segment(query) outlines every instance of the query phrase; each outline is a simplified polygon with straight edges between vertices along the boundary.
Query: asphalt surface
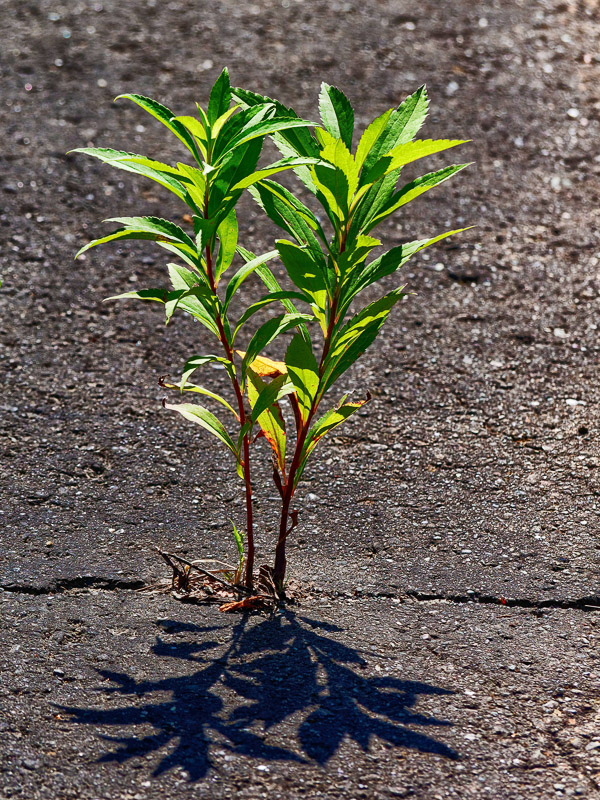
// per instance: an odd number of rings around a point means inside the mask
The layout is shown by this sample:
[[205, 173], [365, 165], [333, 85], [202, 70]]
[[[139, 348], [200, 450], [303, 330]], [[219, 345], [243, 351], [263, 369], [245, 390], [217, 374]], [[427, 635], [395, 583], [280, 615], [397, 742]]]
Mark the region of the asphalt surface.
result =
[[[253, 5], [158, 2], [5, 2], [0, 3], [2, 102], [0, 164], [0, 353], [3, 391], [0, 400], [0, 665], [0, 790], [7, 797], [155, 798], [175, 791], [193, 796], [292, 797], [540, 798], [600, 796], [598, 658], [594, 635], [600, 607], [598, 513], [600, 482], [598, 354], [599, 297], [598, 10], [596, 2], [375, 3], [271, 1]], [[226, 460], [206, 437], [161, 409], [158, 375], [178, 373], [189, 354], [210, 350], [208, 336], [182, 318], [165, 329], [160, 313], [137, 304], [101, 304], [106, 296], [163, 280], [164, 264], [152, 246], [105, 247], [74, 263], [78, 247], [104, 230], [103, 217], [152, 213], [181, 221], [182, 209], [158, 189], [67, 150], [93, 143], [175, 160], [182, 156], [163, 128], [137, 108], [111, 99], [122, 92], [148, 93], [181, 114], [191, 113], [225, 64], [236, 84], [278, 97], [313, 118], [320, 80], [341, 86], [355, 105], [359, 128], [425, 82], [433, 105], [423, 136], [472, 138], [460, 156], [476, 164], [414, 205], [381, 235], [388, 246], [472, 223], [478, 227], [410, 261], [403, 277], [414, 294], [394, 314], [370, 354], [345, 376], [338, 391], [372, 392], [373, 402], [319, 449], [299, 496], [300, 525], [290, 551], [290, 576], [305, 588], [301, 604], [272, 618], [224, 616], [218, 610], [135, 593], [136, 587], [165, 575], [152, 544], [197, 557], [232, 558], [229, 517], [243, 524], [243, 496]], [[276, 518], [266, 452], [257, 476], [260, 563], [271, 559]], [[277, 234], [248, 199], [240, 234], [250, 249], [268, 250]], [[207, 385], [224, 387], [222, 372], [207, 370]], [[258, 296], [259, 286], [247, 284], [242, 301]]]

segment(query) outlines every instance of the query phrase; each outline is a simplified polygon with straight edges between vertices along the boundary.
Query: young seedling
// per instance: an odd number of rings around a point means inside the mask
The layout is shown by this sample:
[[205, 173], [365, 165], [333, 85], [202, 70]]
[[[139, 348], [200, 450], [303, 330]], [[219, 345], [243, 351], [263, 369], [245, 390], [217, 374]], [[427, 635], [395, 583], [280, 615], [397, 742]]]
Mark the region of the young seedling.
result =
[[[225, 407], [237, 425], [237, 435], [232, 435], [221, 421], [203, 405], [186, 403], [163, 405], [206, 429], [227, 447], [235, 460], [237, 471], [245, 485], [247, 551], [244, 580], [246, 588], [252, 588], [255, 552], [250, 453], [252, 427], [256, 419], [247, 413], [244, 402], [244, 391], [250, 365], [255, 355], [279, 334], [296, 327], [311, 316], [298, 313], [291, 300], [305, 297], [296, 291], [283, 291], [265, 263], [277, 255], [276, 250], [257, 257], [238, 245], [238, 227], [235, 208], [244, 191], [258, 181], [283, 170], [317, 162], [314, 157], [290, 156], [262, 168], [257, 167], [265, 136], [292, 128], [301, 129], [311, 124], [295, 116], [287, 118], [279, 113], [271, 100], [240, 111], [240, 104], [233, 104], [228, 73], [225, 68], [212, 88], [206, 110], [197, 105], [197, 116], [175, 116], [168, 108], [149, 98], [133, 94], [120, 96], [134, 102], [166, 126], [183, 144], [192, 156], [193, 164], [181, 163], [171, 166], [141, 155], [104, 148], [80, 148], [74, 151], [93, 156], [114, 167], [150, 178], [175, 194], [190, 209], [194, 230], [191, 236], [173, 222], [157, 217], [120, 217], [107, 220], [120, 226], [117, 230], [87, 244], [77, 255], [106, 242], [140, 239], [152, 241], [184, 262], [168, 264], [171, 287], [130, 291], [109, 299], [136, 299], [164, 304], [167, 325], [176, 311], [187, 313], [204, 325], [218, 341], [222, 353], [190, 357], [185, 365], [182, 377], [176, 385], [162, 381], [164, 387], [203, 395]], [[257, 309], [256, 305], [249, 308], [235, 326], [231, 324], [229, 307], [232, 299], [246, 278], [255, 271], [270, 291], [260, 307], [272, 302], [282, 303], [285, 313], [261, 326], [252, 337], [241, 367], [235, 364], [234, 341], [238, 333]], [[224, 366], [233, 388], [234, 406], [221, 396], [189, 381], [197, 369], [210, 362], [219, 362]], [[227, 283], [225, 292], [220, 295], [219, 288], [226, 272], [231, 266], [237, 252], [244, 262]], [[234, 526], [236, 545], [241, 549], [244, 538]], [[234, 577], [235, 582], [243, 569], [240, 562]]]
[[[291, 340], [281, 369], [295, 390], [290, 395], [297, 429], [287, 468], [283, 459], [285, 436], [281, 429], [275, 481], [281, 495], [281, 517], [272, 579], [282, 592], [286, 572], [286, 541], [297, 520], [291, 509], [294, 494], [310, 455], [322, 437], [346, 420], [370, 399], [350, 403], [345, 397], [319, 417], [318, 411], [325, 394], [371, 345], [394, 306], [404, 297], [403, 287], [392, 289], [375, 301], [351, 311], [367, 288], [396, 272], [415, 253], [459, 231], [459, 229], [394, 247], [366, 263], [371, 253], [382, 244], [371, 232], [406, 204], [461, 171], [467, 164], [447, 166], [395, 188], [403, 168], [418, 159], [464, 144], [465, 140], [414, 140], [427, 115], [428, 101], [425, 87], [421, 87], [398, 107], [388, 110], [369, 124], [353, 153], [354, 110], [341, 90], [323, 83], [318, 100], [322, 125], [311, 134], [306, 128], [281, 130], [271, 135], [284, 157], [315, 158], [315, 164], [295, 166], [294, 171], [319, 204], [330, 223], [331, 233], [327, 236], [317, 216], [286, 188], [268, 179], [259, 180], [249, 189], [269, 218], [292, 238], [277, 240], [276, 249], [293, 285], [308, 297], [318, 336], [297, 335]], [[298, 118], [294, 111], [277, 102], [242, 89], [234, 89], [234, 97], [248, 110], [272, 101], [282, 119]]]
[[[244, 600], [222, 607], [226, 610], [257, 607], [261, 598], [249, 596], [254, 589], [254, 532], [250, 448], [256, 424], [273, 450], [273, 479], [282, 501], [273, 568], [260, 567], [259, 586], [284, 596], [287, 539], [299, 520], [291, 504], [307, 462], [319, 441], [369, 401], [343, 398], [321, 414], [324, 396], [373, 342], [393, 307], [404, 297], [403, 287], [389, 289], [378, 299], [360, 308], [360, 296], [367, 288], [396, 272], [412, 255], [460, 230], [397, 246], [366, 261], [382, 242], [369, 234], [410, 201], [459, 172], [467, 164], [451, 165], [395, 188], [403, 168], [414, 161], [461, 144], [464, 140], [414, 140], [427, 114], [428, 101], [424, 87], [373, 121], [366, 129], [353, 153], [354, 111], [340, 90], [323, 83], [319, 99], [322, 126], [309, 133], [309, 123], [277, 101], [240, 89], [231, 90], [226, 69], [212, 88], [207, 110], [198, 107], [198, 117], [175, 117], [166, 107], [140, 95], [125, 95], [165, 124], [190, 151], [196, 166], [179, 163], [174, 167], [137, 155], [108, 149], [84, 148], [79, 150], [119, 168], [151, 178], [176, 194], [191, 209], [195, 235], [190, 236], [174, 223], [153, 217], [116, 218], [121, 228], [85, 246], [80, 253], [102, 242], [127, 239], [149, 239], [183, 260], [183, 264], [168, 264], [171, 287], [130, 292], [116, 296], [164, 303], [167, 324], [177, 310], [196, 317], [218, 340], [222, 354], [195, 356], [187, 360], [179, 383], [161, 382], [167, 388], [200, 394], [225, 407], [235, 420], [235, 435], [209, 410], [199, 404], [163, 404], [211, 432], [231, 451], [246, 492], [246, 556], [244, 561], [244, 534], [233, 527], [240, 560], [228, 579], [236, 585], [244, 567]], [[247, 188], [271, 220], [292, 238], [277, 240], [276, 249], [257, 257], [239, 245], [235, 205]], [[272, 174], [292, 168], [320, 205], [331, 225], [327, 235], [316, 214], [291, 192], [269, 178]], [[197, 369], [210, 362], [221, 362], [230, 378], [234, 403], [190, 381]], [[245, 309], [234, 326], [229, 305], [245, 279], [254, 272], [261, 278], [269, 293]], [[284, 312], [259, 325], [243, 351], [238, 349], [237, 336], [250, 319], [273, 302], [282, 303]], [[265, 136], [271, 136], [284, 157], [270, 166], [256, 169]], [[260, 355], [276, 338], [289, 331], [294, 332], [282, 362]], [[278, 255], [294, 288], [283, 290], [265, 263]], [[189, 583], [188, 570], [195, 566], [174, 555], [166, 554], [179, 584]], [[244, 262], [220, 293], [220, 281], [238, 253]], [[289, 438], [280, 401], [289, 401], [296, 433]], [[301, 314], [294, 304], [299, 301], [306, 306]]]

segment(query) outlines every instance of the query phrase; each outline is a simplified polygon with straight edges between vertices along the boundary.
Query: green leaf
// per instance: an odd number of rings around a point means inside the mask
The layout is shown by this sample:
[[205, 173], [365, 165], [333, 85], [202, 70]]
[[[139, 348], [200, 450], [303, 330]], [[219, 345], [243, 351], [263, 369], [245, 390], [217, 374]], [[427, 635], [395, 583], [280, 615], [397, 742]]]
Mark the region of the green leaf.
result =
[[228, 374], [235, 375], [234, 364], [226, 358], [215, 355], [205, 355], [203, 356], [194, 356], [187, 360], [184, 367], [180, 384], [180, 389], [183, 390], [192, 374], [200, 367], [208, 363], [212, 363], [214, 362], [223, 364]]
[[304, 341], [301, 336], [295, 335], [286, 352], [285, 362], [288, 370], [288, 374], [295, 388], [302, 420], [304, 424], [313, 410], [313, 403], [319, 387], [319, 367], [313, 353], [311, 345]]
[[239, 181], [236, 185], [232, 187], [232, 191], [235, 191], [247, 188], [256, 183], [269, 177], [270, 175], [299, 166], [305, 166], [319, 163], [319, 159], [313, 158], [287, 157], [267, 166]]
[[234, 523], [230, 519], [231, 525], [232, 523], [234, 537], [238, 551], [239, 557], [239, 563], [241, 568], [244, 556], [244, 536], [243, 532], [239, 532], [236, 527]]
[[174, 119], [174, 114], [165, 106], [145, 96], [134, 94], [123, 94], [114, 99], [117, 100], [122, 98], [131, 100], [161, 122], [184, 143], [198, 161], [201, 160], [193, 137], [182, 124]]
[[426, 87], [422, 86], [402, 103], [397, 110], [392, 111], [383, 131], [373, 144], [365, 160], [364, 171], [371, 169], [381, 156], [386, 154], [398, 145], [412, 140], [419, 130], [423, 123], [427, 114], [428, 102]]
[[306, 293], [313, 299], [318, 308], [322, 309], [326, 308], [326, 300], [328, 291], [323, 268], [312, 258], [312, 252], [285, 240], [277, 240], [276, 245], [281, 259], [293, 284]]
[[312, 178], [319, 193], [318, 196], [335, 230], [339, 229], [340, 225], [345, 221], [348, 215], [351, 192], [351, 188], [347, 176], [344, 171], [338, 168], [332, 169], [323, 165], [318, 165], [311, 168]]
[[324, 435], [345, 421], [370, 400], [370, 395], [367, 395], [367, 399], [362, 401], [354, 402], [345, 402], [343, 399], [336, 408], [331, 409], [313, 425], [308, 434], [303, 447], [300, 459], [300, 465], [293, 484], [297, 485], [305, 466], [308, 457], [317, 444]]
[[214, 435], [228, 447], [237, 459], [238, 453], [236, 448], [228, 432], [218, 418], [207, 409], [199, 405], [186, 403], [182, 404], [172, 404], [166, 403], [163, 399], [163, 407], [167, 409], [176, 411], [186, 419], [199, 425]]
[[[253, 419], [255, 418], [268, 442], [274, 451], [280, 472], [285, 476], [285, 460], [286, 442], [285, 423], [279, 406], [275, 404], [270, 404], [269, 408], [255, 415], [253, 410]], [[271, 390], [253, 370], [248, 369], [248, 394], [250, 405], [254, 408], [262, 393]]]
[[376, 214], [367, 218], [362, 230], [366, 232], [371, 230], [400, 208], [424, 193], [447, 180], [470, 164], [461, 164], [459, 165], [452, 165], [415, 179], [404, 186], [390, 198]]
[[104, 221], [109, 222], [114, 222], [121, 223], [127, 230], [143, 231], [155, 234], [174, 241], [184, 242], [193, 248], [194, 244], [188, 235], [178, 226], [174, 223], [168, 220], [156, 217], [147, 216], [145, 217], [125, 217], [109, 218]]
[[279, 292], [274, 292], [262, 298], [250, 306], [244, 311], [237, 324], [232, 339], [233, 342], [239, 331], [248, 320], [256, 313], [268, 305], [273, 302], [282, 302], [291, 299], [298, 299], [311, 304], [311, 297], [301, 293], [293, 291], [281, 291]]
[[379, 139], [386, 128], [389, 119], [394, 109], [390, 109], [375, 119], [365, 130], [359, 142], [355, 156], [356, 168], [361, 169], [367, 157], [375, 144]]
[[199, 211], [203, 211], [204, 205], [206, 182], [205, 176], [202, 171], [195, 167], [190, 166], [181, 162], [177, 162], [177, 167], [181, 180], [186, 182], [186, 189]]
[[231, 90], [229, 76], [227, 68], [224, 68], [220, 75], [213, 86], [210, 94], [207, 112], [207, 118], [211, 127], [229, 108], [231, 100]]
[[202, 292], [192, 293], [185, 291], [180, 295], [176, 306], [200, 321], [204, 326], [218, 337], [219, 335], [212, 293], [208, 293], [206, 282], [200, 283], [198, 275], [177, 264], [169, 264], [168, 269], [173, 287], [177, 290], [185, 290], [201, 287]]
[[[263, 263], [256, 268], [256, 273], [270, 292], [281, 292], [281, 287], [269, 268]], [[282, 299], [281, 303], [288, 312], [293, 314], [298, 313], [296, 308], [290, 299]], [[254, 259], [253, 254], [243, 248], [238, 247], [238, 252], [247, 263]], [[308, 341], [310, 338], [306, 327], [302, 322], [298, 327], [301, 335]]]
[[381, 178], [373, 184], [369, 186], [367, 192], [353, 210], [351, 223], [347, 242], [351, 242], [354, 238], [364, 232], [364, 225], [367, 218], [378, 213], [383, 206], [388, 202], [394, 191], [401, 169], [398, 169]]
[[193, 242], [183, 230], [170, 221], [155, 217], [125, 217], [121, 218], [111, 218], [104, 221], [121, 223], [124, 227], [106, 236], [88, 243], [76, 254], [75, 258], [92, 247], [110, 241], [122, 239], [143, 239], [155, 241], [161, 245], [165, 243], [175, 247], [193, 259], [197, 259], [197, 252]]
[[327, 263], [318, 240], [315, 236], [303, 213], [288, 202], [287, 198], [283, 198], [278, 185], [270, 181], [265, 181], [257, 184], [249, 189], [251, 194], [272, 221], [293, 237], [300, 245], [308, 247], [313, 257], [321, 266], [324, 273], [327, 268]]
[[417, 140], [400, 144], [380, 159], [369, 170], [363, 170], [361, 177], [361, 184], [370, 184], [382, 176], [426, 156], [438, 153], [467, 142], [471, 140]]
[[244, 129], [231, 141], [230, 141], [225, 149], [225, 153], [243, 144], [259, 137], [263, 137], [282, 130], [287, 130], [294, 128], [306, 127], [315, 123], [297, 118], [288, 118], [286, 119], [271, 119], [262, 121], [251, 125]]
[[134, 231], [121, 228], [114, 232], [98, 239], [91, 241], [79, 250], [75, 255], [75, 259], [88, 250], [101, 244], [119, 240], [146, 240], [157, 241], [159, 237], [155, 234], [147, 233], [149, 232]]
[[206, 246], [210, 244], [211, 240], [217, 229], [217, 221], [214, 219], [206, 219], [203, 217], [195, 215], [193, 218], [194, 231], [196, 236], [195, 246], [198, 253], [202, 253]]
[[[208, 286], [198, 286], [189, 289], [170, 292], [165, 308], [166, 316], [166, 324], [168, 324], [176, 309], [180, 306], [183, 310], [196, 315], [190, 308], [196, 308], [193, 304], [189, 306], [189, 299], [196, 299], [209, 316], [212, 323], [216, 316], [214, 309], [215, 298]], [[215, 327], [218, 335], [218, 327], [215, 323]], [[188, 300], [188, 307], [184, 306]]]
[[313, 319], [310, 315], [295, 313], [290, 313], [273, 318], [264, 323], [255, 333], [248, 346], [242, 364], [242, 374], [244, 381], [249, 366], [260, 351], [281, 334], [297, 326], [303, 321]]
[[354, 112], [350, 103], [346, 96], [339, 89], [322, 82], [319, 98], [320, 115], [324, 126], [332, 136], [338, 139], [342, 139], [348, 149], [351, 150], [354, 125]]
[[388, 137], [383, 146], [400, 144], [412, 140], [416, 135], [425, 121], [429, 103], [426, 86], [422, 85], [397, 108], [388, 131]]
[[120, 299], [135, 299], [159, 302], [165, 304], [168, 298], [169, 292], [164, 289], [158, 288], [156, 289], [151, 289], [135, 291], [131, 291], [104, 299], [104, 302]]
[[179, 264], [169, 263], [167, 266], [173, 289], [189, 289], [202, 284], [206, 285], [206, 280], [204, 276], [189, 270], [185, 267]]
[[254, 107], [244, 110], [227, 120], [223, 126], [218, 137], [212, 144], [212, 161], [213, 165], [217, 164], [222, 157], [230, 150], [229, 144], [240, 135], [241, 130], [245, 130], [250, 126], [273, 116], [274, 112], [273, 104], [262, 104]]
[[186, 203], [190, 204], [187, 188], [184, 183], [184, 179], [177, 169], [158, 161], [134, 154], [107, 148], [77, 148], [68, 152], [72, 153], [82, 153], [93, 157], [118, 169], [148, 177], [171, 191]]
[[368, 306], [351, 319], [335, 336], [329, 355], [325, 360], [320, 389], [321, 397], [339, 377], [360, 357], [373, 341], [387, 318], [393, 306], [405, 296], [401, 289], [396, 289]]
[[[318, 147], [307, 128], [297, 128], [279, 131], [272, 135], [273, 140], [284, 156], [289, 156], [295, 155], [299, 156], [318, 157]], [[275, 107], [275, 118], [299, 118], [294, 110], [285, 106], [277, 100], [250, 92], [236, 87], [232, 92], [236, 100], [244, 107], [250, 109], [267, 103]], [[301, 167], [295, 170], [301, 180], [307, 179], [310, 183], [310, 175], [305, 168]]]
[[174, 118], [174, 122], [181, 123], [189, 132], [193, 136], [200, 151], [206, 160], [208, 157], [208, 135], [201, 121], [194, 117], [190, 116], [179, 116]]
[[235, 411], [225, 398], [205, 388], [189, 383], [183, 384], [183, 380], [178, 384], [172, 384], [162, 380], [160, 385], [166, 388], [178, 390], [182, 393], [185, 392], [191, 392], [201, 394], [215, 400], [220, 403], [225, 407], [239, 420], [238, 414]]
[[287, 375], [283, 374], [276, 377], [268, 384], [265, 383], [252, 408], [252, 421], [256, 422], [263, 412], [269, 409], [276, 403], [284, 397], [294, 392], [295, 388]]
[[[278, 250], [272, 250], [258, 257], [253, 257], [233, 275], [227, 286], [223, 307], [225, 313], [234, 295], [240, 287], [244, 280], [251, 274], [265, 263], [278, 255]], [[251, 256], [247, 251], [243, 251]], [[238, 252], [241, 250], [238, 247]]]
[[225, 218], [242, 194], [243, 189], [234, 189], [233, 187], [255, 171], [262, 148], [262, 139], [257, 139], [232, 150], [226, 154], [212, 182], [211, 187], [208, 210], [210, 217], [218, 217], [220, 221]]
[[217, 283], [220, 277], [228, 268], [232, 262], [236, 252], [238, 237], [238, 224], [235, 210], [233, 208], [226, 218], [219, 226], [217, 230], [217, 235], [220, 241], [220, 245], [216, 264], [215, 275], [215, 279]]
[[393, 273], [407, 262], [409, 258], [417, 252], [426, 248], [448, 237], [469, 229], [465, 228], [448, 231], [430, 239], [416, 240], [393, 248], [369, 264], [365, 268], [351, 285], [348, 295], [344, 299], [344, 306], [349, 305], [350, 300], [366, 287]]

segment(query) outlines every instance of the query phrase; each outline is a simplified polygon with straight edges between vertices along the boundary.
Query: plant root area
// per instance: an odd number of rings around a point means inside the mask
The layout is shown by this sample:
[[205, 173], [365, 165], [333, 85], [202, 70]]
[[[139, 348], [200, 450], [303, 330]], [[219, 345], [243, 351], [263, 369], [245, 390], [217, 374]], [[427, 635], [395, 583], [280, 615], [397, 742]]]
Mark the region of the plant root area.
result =
[[[4, 0], [1, 5], [0, 273], [0, 797], [33, 800], [147, 800], [181, 798], [520, 800], [600, 796], [599, 583], [600, 423], [599, 344], [600, 307], [598, 3], [594, 0], [500, 0], [409, 3], [405, 0], [266, 0], [262, 3], [117, 0]], [[171, 595], [172, 571], [153, 548], [196, 563], [237, 563], [230, 521], [243, 528], [244, 496], [227, 453], [218, 452], [209, 436], [162, 410], [159, 376], [179, 374], [187, 357], [213, 348], [206, 330], [182, 317], [169, 324], [150, 305], [101, 302], [125, 290], [164, 285], [167, 259], [149, 243], [123, 243], [72, 257], [84, 243], [108, 230], [102, 218], [143, 214], [170, 218], [186, 227], [176, 200], [157, 186], [67, 151], [88, 145], [112, 147], [175, 163], [186, 155], [158, 122], [115, 96], [129, 91], [155, 97], [179, 115], [192, 114], [225, 64], [235, 84], [278, 98], [314, 121], [320, 81], [341, 87], [356, 107], [358, 128], [426, 82], [432, 103], [423, 138], [471, 138], [460, 157], [476, 163], [452, 182], [421, 198], [380, 235], [387, 247], [472, 224], [476, 227], [412, 258], [401, 279], [413, 294], [397, 307], [372, 350], [340, 381], [339, 391], [374, 399], [315, 453], [297, 497], [298, 525], [289, 539], [289, 578], [300, 586], [295, 603], [221, 614], [217, 608], [249, 599], [204, 576], [193, 579], [214, 602], [182, 603]], [[278, 506], [266, 443], [258, 441], [255, 475], [257, 564], [272, 564]], [[247, 197], [240, 211], [240, 241], [256, 253], [270, 250], [279, 234]], [[225, 393], [225, 373], [206, 367], [205, 386]], [[249, 278], [238, 293], [245, 305], [261, 297], [260, 287]], [[434, 157], [407, 178], [441, 167]]]

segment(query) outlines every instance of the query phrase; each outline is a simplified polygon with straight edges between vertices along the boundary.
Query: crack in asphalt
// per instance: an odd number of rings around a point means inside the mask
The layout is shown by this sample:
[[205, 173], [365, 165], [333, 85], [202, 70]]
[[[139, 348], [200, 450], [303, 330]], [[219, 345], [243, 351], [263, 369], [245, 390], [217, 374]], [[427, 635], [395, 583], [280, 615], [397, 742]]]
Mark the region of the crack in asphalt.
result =
[[145, 582], [139, 579], [114, 578], [103, 576], [86, 575], [67, 578], [60, 578], [46, 584], [23, 584], [11, 583], [0, 585], [0, 590], [6, 592], [24, 594], [36, 596], [60, 593], [78, 589], [95, 588], [108, 591], [123, 590], [135, 590], [145, 587]]
[[[460, 594], [439, 593], [410, 590], [403, 592], [386, 591], [372, 592], [357, 590], [353, 592], [331, 592], [313, 587], [309, 593], [331, 599], [407, 599], [419, 602], [445, 602], [455, 604], [470, 604], [525, 608], [541, 610], [546, 609], [563, 609], [593, 611], [600, 611], [600, 595], [591, 595], [572, 599], [552, 598], [541, 600], [534, 600], [527, 598], [514, 598], [471, 592]], [[91, 588], [107, 591], [127, 590], [134, 591], [142, 588], [146, 585], [143, 580], [91, 575], [57, 579], [46, 584], [9, 583], [0, 585], [0, 591], [11, 593], [39, 596]]]
[[517, 607], [535, 609], [555, 609], [600, 610], [600, 595], [593, 595], [571, 599], [552, 598], [544, 600], [533, 600], [526, 598], [508, 598], [501, 596], [487, 595], [474, 592], [460, 595], [429, 593], [410, 590], [406, 592], [406, 596], [419, 602], [438, 601], [444, 601], [456, 604], [477, 604], [498, 605], [508, 607]]

